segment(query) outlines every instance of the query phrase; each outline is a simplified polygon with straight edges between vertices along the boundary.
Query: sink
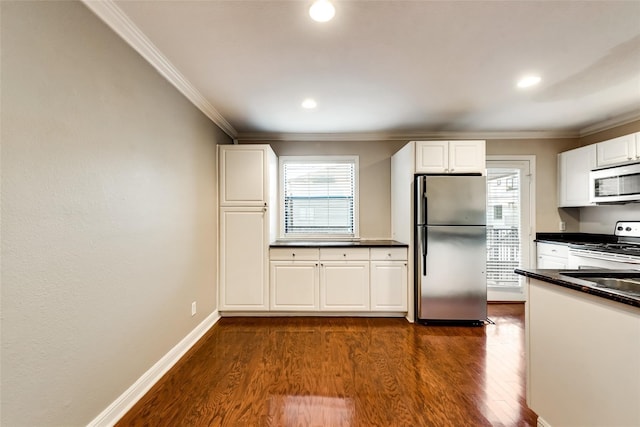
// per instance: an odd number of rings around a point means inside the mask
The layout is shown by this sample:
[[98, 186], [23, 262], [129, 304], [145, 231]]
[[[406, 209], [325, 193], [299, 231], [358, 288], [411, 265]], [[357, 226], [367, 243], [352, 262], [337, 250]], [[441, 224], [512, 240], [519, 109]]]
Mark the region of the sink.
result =
[[561, 271], [560, 274], [571, 277], [578, 278], [591, 283], [595, 288], [603, 288], [613, 292], [637, 298], [640, 298], [640, 271], [634, 270], [579, 270], [577, 271]]
[[636, 296], [640, 297], [640, 280], [628, 279], [606, 278], [591, 278], [587, 280], [597, 284], [595, 285], [597, 286], [632, 294]]

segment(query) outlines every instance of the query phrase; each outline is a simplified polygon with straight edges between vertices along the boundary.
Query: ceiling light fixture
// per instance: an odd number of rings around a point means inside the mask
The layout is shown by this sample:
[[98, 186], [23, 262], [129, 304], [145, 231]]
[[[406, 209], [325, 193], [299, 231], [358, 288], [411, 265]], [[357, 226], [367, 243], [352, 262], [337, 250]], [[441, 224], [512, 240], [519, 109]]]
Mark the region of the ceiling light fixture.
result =
[[517, 83], [517, 87], [520, 88], [528, 88], [536, 85], [541, 82], [541, 77], [540, 77], [536, 75], [529, 75], [520, 79]]
[[317, 107], [317, 104], [315, 100], [311, 98], [307, 98], [301, 104], [303, 108], [308, 109], [313, 109]]
[[330, 20], [334, 17], [335, 13], [335, 8], [331, 2], [327, 0], [316, 0], [309, 9], [309, 14], [314, 21], [321, 22], [326, 22]]

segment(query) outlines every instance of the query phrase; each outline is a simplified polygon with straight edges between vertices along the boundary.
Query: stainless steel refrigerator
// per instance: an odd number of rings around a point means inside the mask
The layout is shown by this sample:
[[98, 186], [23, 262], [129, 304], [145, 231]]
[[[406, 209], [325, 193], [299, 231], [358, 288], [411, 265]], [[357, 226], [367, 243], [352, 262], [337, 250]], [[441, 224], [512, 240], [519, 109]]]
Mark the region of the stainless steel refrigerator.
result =
[[482, 176], [424, 176], [420, 175], [415, 177], [415, 267], [416, 316], [419, 321], [428, 323], [429, 321], [464, 322], [479, 324], [487, 319], [486, 253], [486, 178]]

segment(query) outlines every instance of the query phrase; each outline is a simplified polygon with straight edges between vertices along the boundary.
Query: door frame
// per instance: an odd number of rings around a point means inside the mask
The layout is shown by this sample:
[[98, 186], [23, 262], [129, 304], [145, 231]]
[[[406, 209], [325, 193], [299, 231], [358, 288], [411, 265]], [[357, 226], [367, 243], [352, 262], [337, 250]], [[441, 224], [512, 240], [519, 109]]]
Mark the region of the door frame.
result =
[[[536, 224], [536, 155], [486, 155], [486, 161], [517, 162], [522, 162], [524, 161], [529, 163], [529, 216], [528, 249], [528, 259], [523, 259], [522, 268], [535, 268], [536, 257], [535, 248]], [[517, 294], [512, 292], [495, 291], [487, 290], [488, 301], [514, 301], [523, 302], [528, 299], [527, 291], [527, 287], [523, 285], [521, 294]], [[527, 231], [523, 229], [523, 240]]]

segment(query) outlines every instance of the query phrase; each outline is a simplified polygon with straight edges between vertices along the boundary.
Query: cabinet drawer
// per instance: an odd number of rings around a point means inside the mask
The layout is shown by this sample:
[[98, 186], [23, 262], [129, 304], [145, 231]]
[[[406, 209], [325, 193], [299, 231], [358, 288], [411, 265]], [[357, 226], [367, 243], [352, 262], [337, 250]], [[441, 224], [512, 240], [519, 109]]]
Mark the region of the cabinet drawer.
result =
[[319, 250], [316, 248], [270, 248], [270, 260], [297, 261], [295, 260], [304, 261], [317, 261], [319, 258]]
[[388, 247], [390, 248], [372, 248], [370, 256], [372, 260], [396, 260], [407, 261], [407, 248]]
[[560, 244], [538, 243], [537, 248], [538, 255], [544, 255], [558, 257], [567, 258], [569, 250], [568, 246]]
[[361, 248], [320, 248], [320, 260], [364, 260], [369, 261], [369, 249]]

